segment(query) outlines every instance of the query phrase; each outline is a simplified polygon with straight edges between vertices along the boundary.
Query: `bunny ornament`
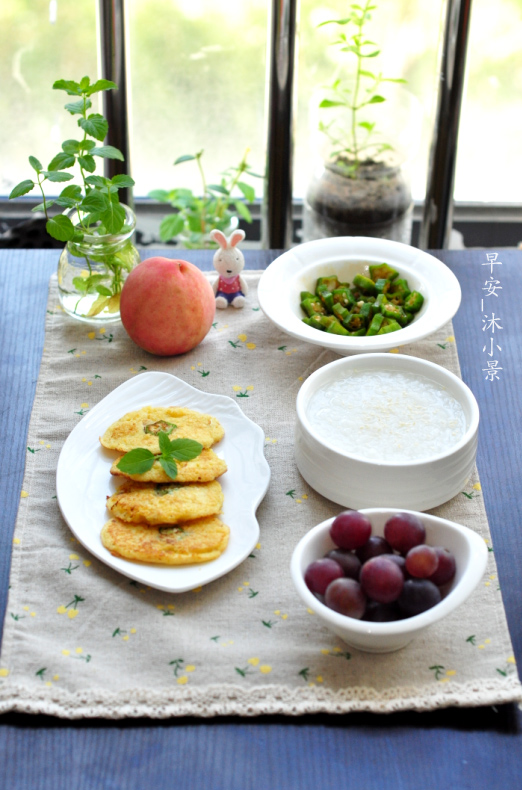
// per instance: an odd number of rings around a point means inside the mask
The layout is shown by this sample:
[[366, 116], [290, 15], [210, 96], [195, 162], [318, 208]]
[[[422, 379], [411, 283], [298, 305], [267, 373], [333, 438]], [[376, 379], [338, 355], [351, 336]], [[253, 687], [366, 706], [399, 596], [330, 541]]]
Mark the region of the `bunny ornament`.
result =
[[248, 291], [247, 285], [240, 273], [244, 267], [244, 255], [237, 247], [238, 243], [245, 238], [245, 232], [241, 230], [235, 230], [228, 239], [222, 231], [215, 229], [210, 232], [211, 238], [219, 244], [220, 249], [214, 254], [213, 263], [214, 267], [220, 276], [213, 284], [216, 306], [218, 308], [223, 309], [231, 305], [236, 308], [242, 308], [245, 304]]

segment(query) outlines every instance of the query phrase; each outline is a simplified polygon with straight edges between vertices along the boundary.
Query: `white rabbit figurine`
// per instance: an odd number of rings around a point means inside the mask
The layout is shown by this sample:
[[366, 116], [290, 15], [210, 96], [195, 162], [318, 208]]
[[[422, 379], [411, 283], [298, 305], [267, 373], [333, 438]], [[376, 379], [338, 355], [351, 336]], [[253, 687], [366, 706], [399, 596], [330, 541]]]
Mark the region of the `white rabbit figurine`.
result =
[[214, 294], [217, 308], [223, 309], [231, 305], [236, 308], [242, 308], [246, 302], [245, 298], [248, 292], [248, 288], [244, 279], [240, 274], [244, 267], [244, 255], [237, 247], [238, 243], [245, 238], [245, 232], [241, 230], [235, 230], [228, 239], [222, 231], [215, 229], [210, 232], [211, 238], [219, 244], [220, 249], [214, 254], [213, 263], [214, 267], [220, 276], [213, 284]]

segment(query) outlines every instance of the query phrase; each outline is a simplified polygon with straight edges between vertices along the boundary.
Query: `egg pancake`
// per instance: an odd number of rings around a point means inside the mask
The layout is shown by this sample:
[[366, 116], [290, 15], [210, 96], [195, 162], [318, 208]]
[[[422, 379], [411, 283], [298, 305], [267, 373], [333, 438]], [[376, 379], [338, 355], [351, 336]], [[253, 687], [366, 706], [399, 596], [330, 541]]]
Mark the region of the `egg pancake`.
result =
[[[227, 470], [227, 463], [210, 449], [204, 449], [199, 456], [189, 461], [176, 461], [177, 467], [177, 475], [174, 481], [179, 483], [198, 482], [208, 482], [214, 480]], [[121, 476], [136, 481], [143, 482], [166, 483], [172, 481], [164, 470], [159, 461], [155, 461], [151, 469], [143, 474], [131, 474], [122, 472], [117, 466], [122, 456], [113, 463], [110, 471], [112, 475]]]
[[168, 484], [143, 483], [128, 481], [119, 487], [115, 494], [107, 498], [106, 505], [111, 515], [125, 522], [155, 524], [172, 524], [218, 514], [221, 510], [224, 498], [219, 482], [178, 484], [174, 481]]
[[101, 533], [102, 543], [112, 554], [129, 560], [167, 565], [184, 565], [211, 561], [220, 556], [226, 548], [229, 537], [229, 529], [218, 517], [207, 517], [176, 525], [163, 525], [151, 526], [139, 524], [127, 524], [116, 518], [110, 519], [104, 526]]
[[166, 432], [171, 440], [182, 438], [187, 438], [197, 441], [207, 449], [224, 437], [224, 430], [219, 421], [213, 416], [182, 407], [152, 407], [148, 406], [136, 411], [130, 412], [109, 426], [100, 439], [101, 444], [106, 448], [125, 453], [136, 448], [145, 448], [156, 454], [160, 453], [158, 434], [162, 431]]

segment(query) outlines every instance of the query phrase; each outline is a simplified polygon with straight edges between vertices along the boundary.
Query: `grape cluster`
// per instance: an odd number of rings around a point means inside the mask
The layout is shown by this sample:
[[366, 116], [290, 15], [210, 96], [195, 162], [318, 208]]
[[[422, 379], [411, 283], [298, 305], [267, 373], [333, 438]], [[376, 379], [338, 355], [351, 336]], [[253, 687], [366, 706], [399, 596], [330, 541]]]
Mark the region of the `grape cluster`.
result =
[[372, 535], [372, 524], [367, 516], [355, 510], [347, 510], [336, 517], [330, 526], [330, 536], [336, 547], [325, 556], [310, 563], [305, 571], [304, 578], [309, 589], [330, 608], [346, 616], [376, 622], [389, 622], [420, 614], [440, 602], [456, 572], [455, 556], [444, 547], [426, 545], [426, 530], [420, 518], [413, 513], [398, 513], [388, 519], [384, 528], [384, 537]]

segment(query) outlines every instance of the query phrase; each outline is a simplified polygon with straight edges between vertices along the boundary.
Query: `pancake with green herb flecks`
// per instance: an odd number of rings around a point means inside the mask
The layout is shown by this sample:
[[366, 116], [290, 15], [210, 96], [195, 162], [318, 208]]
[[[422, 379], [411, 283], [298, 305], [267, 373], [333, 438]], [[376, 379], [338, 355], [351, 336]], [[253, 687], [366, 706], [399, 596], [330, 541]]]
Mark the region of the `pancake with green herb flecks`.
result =
[[156, 454], [160, 454], [158, 434], [162, 432], [166, 433], [171, 441], [182, 438], [188, 438], [200, 443], [204, 448], [208, 448], [223, 438], [224, 430], [219, 421], [213, 416], [182, 407], [153, 407], [147, 406], [137, 411], [129, 412], [108, 427], [100, 439], [101, 444], [106, 448], [125, 453], [137, 448], [145, 448]]
[[[200, 455], [189, 461], [176, 461], [177, 471], [175, 481], [179, 483], [200, 482], [209, 482], [217, 478], [227, 471], [227, 465], [225, 460], [216, 455], [211, 449], [203, 449]], [[124, 477], [139, 482], [145, 482], [164, 483], [171, 482], [171, 478], [167, 474], [158, 460], [154, 461], [152, 468], [146, 472], [138, 474], [133, 474], [121, 471], [117, 466], [123, 456], [119, 456], [112, 465], [110, 471], [112, 475]]]
[[119, 487], [115, 494], [107, 498], [106, 505], [111, 515], [127, 523], [172, 524], [218, 514], [221, 510], [224, 498], [220, 484], [216, 481], [205, 483], [195, 483], [179, 484], [175, 481], [165, 484], [143, 483], [128, 481]]
[[103, 545], [115, 556], [134, 561], [167, 565], [185, 565], [215, 560], [223, 553], [227, 546], [230, 532], [229, 527], [216, 517], [207, 517], [176, 525], [160, 525], [154, 526], [139, 524], [127, 524], [116, 518], [110, 519], [103, 527], [101, 537]]

